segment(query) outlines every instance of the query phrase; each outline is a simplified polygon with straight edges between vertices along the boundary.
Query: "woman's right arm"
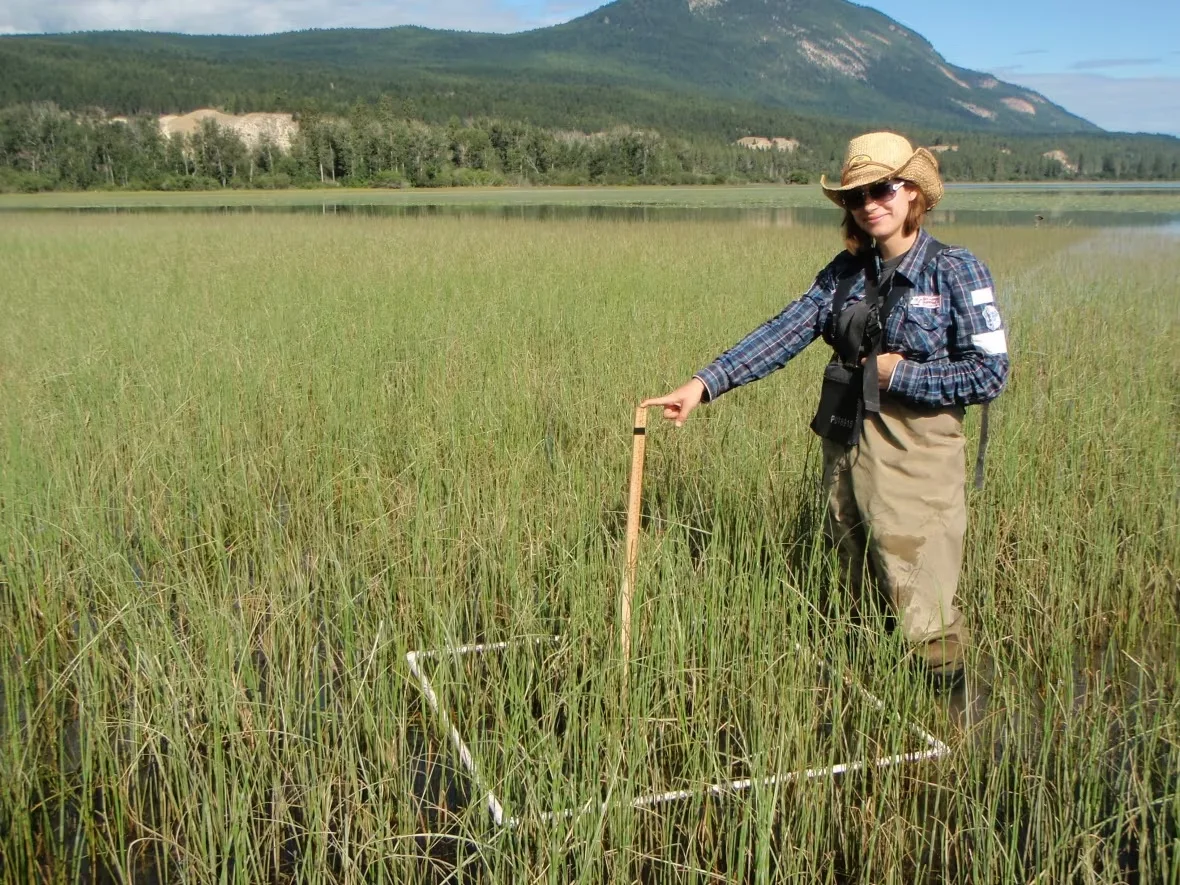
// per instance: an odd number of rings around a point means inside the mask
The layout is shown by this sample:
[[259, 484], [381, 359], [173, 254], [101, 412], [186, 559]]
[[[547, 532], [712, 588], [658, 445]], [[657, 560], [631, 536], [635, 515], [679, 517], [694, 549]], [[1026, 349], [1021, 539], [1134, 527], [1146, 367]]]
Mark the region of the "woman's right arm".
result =
[[781, 312], [764, 323], [694, 376], [702, 382], [706, 389], [704, 401], [711, 401], [728, 391], [763, 378], [781, 368], [820, 335], [831, 309], [832, 294], [817, 284], [803, 296], [790, 304]]
[[712, 401], [727, 391], [762, 378], [781, 368], [821, 334], [830, 312], [838, 274], [851, 257], [845, 252], [822, 270], [805, 294], [756, 329], [706, 367], [696, 373], [690, 381], [665, 396], [648, 399], [641, 403], [642, 407], [664, 406], [663, 416], [681, 426], [693, 409], [702, 402]]

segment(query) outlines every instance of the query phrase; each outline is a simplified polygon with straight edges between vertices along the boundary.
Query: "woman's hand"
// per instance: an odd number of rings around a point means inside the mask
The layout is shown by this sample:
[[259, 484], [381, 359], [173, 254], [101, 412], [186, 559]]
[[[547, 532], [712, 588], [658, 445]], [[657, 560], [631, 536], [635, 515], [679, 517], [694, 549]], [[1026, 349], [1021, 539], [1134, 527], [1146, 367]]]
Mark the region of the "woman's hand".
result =
[[[878, 355], [876, 359], [878, 378], [878, 387], [883, 390], [888, 389], [889, 384], [893, 374], [898, 364], [903, 361], [903, 357], [897, 353], [884, 353]], [[868, 361], [862, 358], [861, 365], [864, 365]]]
[[677, 427], [682, 427], [689, 414], [700, 404], [705, 392], [704, 383], [698, 378], [694, 377], [680, 387], [665, 396], [646, 399], [639, 405], [643, 408], [654, 406], [663, 406], [663, 418], [670, 420], [674, 420]]

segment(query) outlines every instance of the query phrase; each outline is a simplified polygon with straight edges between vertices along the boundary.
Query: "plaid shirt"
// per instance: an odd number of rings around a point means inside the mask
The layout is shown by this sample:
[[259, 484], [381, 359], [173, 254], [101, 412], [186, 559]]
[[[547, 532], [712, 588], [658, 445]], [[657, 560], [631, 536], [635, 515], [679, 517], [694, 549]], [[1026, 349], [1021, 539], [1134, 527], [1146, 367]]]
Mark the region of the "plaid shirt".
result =
[[[994, 300], [993, 282], [987, 267], [966, 249], [949, 246], [927, 262], [923, 260], [931, 236], [923, 230], [895, 271], [913, 286], [887, 319], [882, 353], [897, 352], [903, 357], [889, 381], [887, 392], [912, 404], [934, 408], [985, 403], [997, 397], [1006, 384], [1009, 362], [1004, 326]], [[855, 268], [856, 258], [844, 251], [822, 270], [806, 293], [695, 375], [706, 385], [705, 401], [711, 401], [729, 390], [764, 377], [783, 366], [820, 335], [831, 315], [833, 298], [839, 278]], [[864, 298], [864, 272], [855, 278], [845, 304], [850, 306]]]

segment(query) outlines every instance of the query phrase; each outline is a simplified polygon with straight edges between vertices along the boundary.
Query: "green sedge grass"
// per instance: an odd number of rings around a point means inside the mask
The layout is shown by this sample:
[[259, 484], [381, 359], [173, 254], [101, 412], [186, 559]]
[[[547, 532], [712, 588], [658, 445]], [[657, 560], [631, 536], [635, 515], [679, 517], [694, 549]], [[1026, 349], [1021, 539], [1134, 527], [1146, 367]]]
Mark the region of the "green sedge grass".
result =
[[[1168, 289], [1180, 270], [1177, 240], [1152, 234], [950, 227], [935, 234], [975, 249], [993, 269], [1015, 361], [1011, 387], [995, 406], [986, 488], [969, 494], [970, 524], [961, 592], [993, 684], [985, 716], [966, 727], [905, 668], [903, 647], [876, 619], [853, 625], [818, 536], [818, 449], [807, 428], [825, 355], [817, 345], [776, 376], [700, 410], [682, 431], [654, 422], [649, 435], [631, 683], [623, 703], [615, 621], [633, 404], [675, 385], [800, 292], [837, 247], [834, 230], [711, 224], [275, 217], [63, 216], [0, 216], [6, 323], [0, 329], [4, 469], [0, 473], [0, 553], [3, 557], [0, 867], [8, 881], [72, 881], [104, 871], [124, 881], [152, 872], [167, 881], [434, 882], [454, 872], [491, 881], [915, 881], [1120, 881], [1131, 856], [1145, 882], [1174, 876], [1180, 729], [1177, 596], [1176, 311]], [[514, 746], [497, 764], [532, 822], [511, 833], [491, 828], [477, 801], [424, 809], [414, 759], [447, 746], [404, 663], [407, 650], [560, 634], [561, 654], [545, 671], [526, 661], [454, 673], [446, 691], [486, 756]], [[789, 654], [798, 641], [952, 744], [952, 757], [935, 763], [753, 790], [724, 802], [701, 797], [638, 812], [622, 802], [554, 826], [535, 819], [556, 805], [714, 781], [735, 771], [775, 773], [811, 759], [832, 763], [848, 746], [903, 747], [913, 735], [869, 706], [816, 695], [815, 674]], [[561, 704], [579, 713], [559, 734], [552, 718]]]

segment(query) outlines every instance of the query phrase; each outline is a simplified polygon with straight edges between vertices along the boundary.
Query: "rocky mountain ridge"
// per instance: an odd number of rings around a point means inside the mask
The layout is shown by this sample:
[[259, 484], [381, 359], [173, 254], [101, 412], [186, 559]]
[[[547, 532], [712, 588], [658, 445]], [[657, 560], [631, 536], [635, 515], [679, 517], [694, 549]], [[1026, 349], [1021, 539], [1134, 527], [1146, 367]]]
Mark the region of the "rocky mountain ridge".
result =
[[[1038, 92], [1001, 81], [991, 74], [957, 67], [940, 55], [925, 38], [875, 10], [843, 0], [617, 0], [566, 25], [536, 33], [566, 29], [609, 57], [643, 57], [645, 47], [660, 47], [668, 42], [665, 35], [676, 35], [676, 44], [695, 49], [683, 59], [668, 51], [646, 53], [647, 63], [662, 73], [685, 76], [704, 90], [732, 96], [756, 96], [759, 102], [800, 111], [871, 120], [922, 120], [940, 125], [1020, 131], [1095, 131], [1096, 127], [1050, 102]], [[609, 32], [616, 47], [607, 45], [594, 30]], [[679, 66], [690, 58], [696, 76]]]

